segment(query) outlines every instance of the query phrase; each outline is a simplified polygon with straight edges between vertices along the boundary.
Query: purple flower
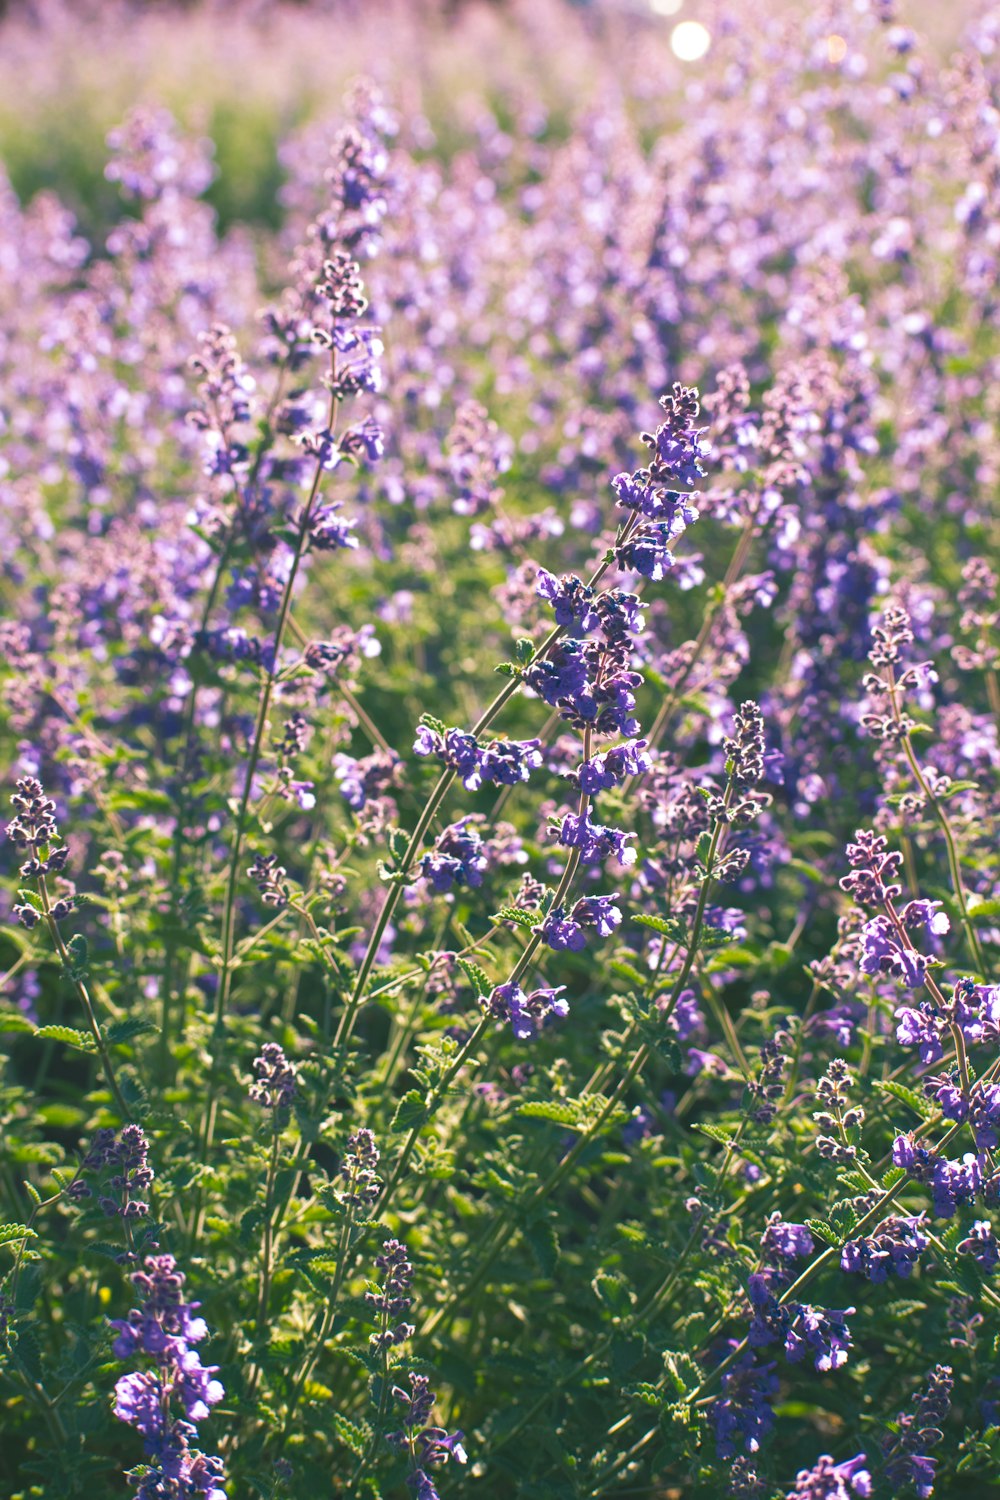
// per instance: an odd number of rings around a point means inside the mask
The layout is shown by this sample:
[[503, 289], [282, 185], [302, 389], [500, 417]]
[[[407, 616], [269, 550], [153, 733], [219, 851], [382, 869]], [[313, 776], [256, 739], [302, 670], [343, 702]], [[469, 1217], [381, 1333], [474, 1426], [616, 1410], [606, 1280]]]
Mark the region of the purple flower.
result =
[[[142, 1434], [153, 1471], [137, 1472], [138, 1496], [207, 1494], [214, 1500], [225, 1500], [225, 1493], [216, 1482], [223, 1479], [222, 1463], [191, 1448], [191, 1438], [198, 1436], [195, 1424], [205, 1419], [224, 1394], [215, 1366], [203, 1366], [198, 1354], [190, 1345], [207, 1336], [205, 1320], [192, 1315], [198, 1305], [181, 1301], [184, 1278], [171, 1255], [147, 1257], [143, 1269], [132, 1273], [131, 1280], [144, 1297], [143, 1307], [130, 1310], [127, 1319], [111, 1322], [118, 1334], [112, 1347], [119, 1358], [128, 1358], [141, 1350], [154, 1361], [154, 1370], [133, 1372], [120, 1378], [116, 1384], [115, 1414]], [[169, 1480], [169, 1489], [159, 1481]]]
[[776, 1211], [771, 1218], [761, 1240], [761, 1252], [766, 1256], [777, 1256], [784, 1260], [791, 1260], [812, 1254], [815, 1248], [812, 1236], [805, 1225], [782, 1221]]
[[622, 916], [620, 909], [614, 903], [618, 896], [593, 896], [579, 898], [568, 917], [561, 906], [551, 910], [537, 930], [549, 947], [558, 950], [580, 951], [585, 945], [584, 926], [595, 927], [599, 937], [607, 937], [621, 924]]
[[543, 763], [538, 739], [521, 742], [499, 739], [481, 746], [474, 736], [451, 727], [443, 733], [423, 724], [418, 728], [414, 746], [415, 753], [421, 756], [435, 755], [459, 776], [467, 789], [474, 790], [484, 783], [511, 785], [528, 780], [531, 771]]
[[429, 1424], [435, 1398], [426, 1376], [410, 1372], [408, 1377], [410, 1390], [394, 1385], [391, 1394], [401, 1409], [402, 1430], [388, 1435], [390, 1445], [410, 1455], [411, 1469], [406, 1482], [419, 1500], [440, 1500], [428, 1471], [452, 1461], [462, 1464], [468, 1462], [460, 1430], [450, 1435], [443, 1429]]
[[863, 973], [870, 975], [891, 974], [909, 988], [917, 988], [923, 985], [930, 960], [911, 947], [902, 945], [889, 918], [881, 915], [870, 920], [862, 930], [863, 955], [860, 966]]
[[599, 792], [621, 784], [628, 776], [639, 775], [650, 769], [652, 762], [646, 751], [646, 741], [641, 739], [627, 744], [617, 746], [582, 763], [579, 769], [578, 778], [580, 790], [592, 797]]
[[515, 1036], [518, 1040], [529, 1040], [535, 1036], [539, 1024], [549, 1016], [562, 1018], [569, 1014], [568, 1004], [561, 997], [564, 986], [553, 989], [539, 988], [528, 995], [517, 983], [507, 983], [495, 987], [483, 1004], [486, 1013], [496, 1019], [510, 1022]]
[[898, 1431], [885, 1440], [885, 1478], [896, 1493], [906, 1485], [912, 1485], [921, 1500], [926, 1500], [933, 1492], [937, 1459], [930, 1457], [927, 1450], [944, 1441], [940, 1426], [948, 1413], [953, 1380], [951, 1367], [938, 1364], [929, 1375], [925, 1389], [918, 1392], [911, 1412], [900, 1412], [897, 1417]]
[[481, 886], [488, 863], [482, 838], [477, 828], [475, 815], [468, 815], [447, 828], [438, 836], [433, 850], [421, 859], [421, 871], [436, 892], [445, 893], [456, 885]]
[[897, 1040], [904, 1046], [914, 1046], [918, 1048], [921, 1061], [925, 1064], [931, 1064], [941, 1058], [944, 1052], [944, 1038], [947, 1032], [947, 1023], [930, 1001], [922, 1001], [919, 1008], [903, 1007], [895, 1012]]
[[812, 1470], [798, 1472], [795, 1489], [788, 1494], [787, 1500], [848, 1500], [851, 1492], [865, 1500], [872, 1495], [872, 1483], [871, 1476], [866, 1467], [868, 1460], [864, 1453], [837, 1465], [829, 1455], [821, 1456]]
[[773, 1401], [779, 1389], [774, 1362], [759, 1365], [754, 1354], [747, 1352], [724, 1374], [721, 1385], [722, 1394], [711, 1406], [709, 1417], [715, 1432], [716, 1449], [719, 1459], [730, 1460], [740, 1452], [751, 1454], [759, 1452], [764, 1440], [774, 1426]]
[[575, 575], [565, 575], [558, 578], [540, 567], [536, 582], [536, 594], [550, 603], [553, 607], [556, 623], [566, 628], [585, 634], [600, 623], [600, 616], [594, 608], [594, 590], [585, 584]]
[[801, 1303], [785, 1337], [785, 1351], [790, 1361], [797, 1362], [809, 1352], [813, 1357], [816, 1371], [836, 1370], [846, 1363], [852, 1340], [846, 1319], [857, 1310], [852, 1307], [840, 1310], [818, 1308]]
[[570, 848], [579, 848], [583, 862], [598, 862], [613, 857], [622, 865], [626, 867], [636, 862], [637, 852], [626, 843], [634, 834], [597, 825], [591, 822], [586, 812], [581, 815], [567, 814], [563, 820], [559, 836], [560, 843]]
[[971, 1255], [984, 1271], [991, 1272], [1000, 1264], [1000, 1250], [991, 1223], [986, 1220], [977, 1220], [973, 1224], [968, 1236], [956, 1246], [960, 1254]]
[[890, 1216], [883, 1221], [873, 1235], [846, 1242], [842, 1250], [840, 1264], [843, 1271], [860, 1274], [874, 1283], [885, 1282], [892, 1273], [904, 1278], [910, 1276], [919, 1256], [929, 1243], [928, 1237], [920, 1229], [921, 1219], [917, 1217], [904, 1218]]
[[626, 542], [615, 549], [616, 561], [621, 570], [635, 572], [654, 581], [660, 581], [674, 564], [674, 557], [670, 547], [675, 535], [667, 524], [645, 526]]
[[279, 1044], [267, 1041], [253, 1064], [257, 1079], [248, 1089], [249, 1097], [266, 1109], [276, 1111], [287, 1109], [295, 1098], [298, 1082], [298, 1073], [293, 1064], [289, 1062]]

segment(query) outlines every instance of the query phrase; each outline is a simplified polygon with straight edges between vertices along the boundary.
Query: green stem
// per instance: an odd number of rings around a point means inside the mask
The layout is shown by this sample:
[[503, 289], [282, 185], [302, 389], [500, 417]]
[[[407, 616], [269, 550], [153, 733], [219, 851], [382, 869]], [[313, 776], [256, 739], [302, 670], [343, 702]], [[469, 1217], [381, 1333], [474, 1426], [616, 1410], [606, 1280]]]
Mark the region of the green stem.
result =
[[105, 1077], [122, 1122], [126, 1123], [132, 1121], [132, 1113], [125, 1101], [116, 1079], [110, 1053], [102, 1032], [87, 985], [76, 971], [56, 920], [52, 914], [45, 876], [37, 877], [37, 888], [49, 934], [61, 961], [65, 973], [81, 1001], [95, 1046], [100, 1057]]

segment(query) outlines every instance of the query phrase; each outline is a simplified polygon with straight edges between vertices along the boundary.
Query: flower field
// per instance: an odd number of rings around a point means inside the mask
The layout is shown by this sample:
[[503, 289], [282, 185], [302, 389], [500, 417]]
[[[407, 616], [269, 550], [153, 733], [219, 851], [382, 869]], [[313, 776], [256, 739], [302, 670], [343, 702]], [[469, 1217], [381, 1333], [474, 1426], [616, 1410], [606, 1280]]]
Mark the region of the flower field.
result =
[[0, 23], [0, 976], [0, 1500], [106, 1497], [296, 1500], [668, 1500], [1000, 1497], [1000, 10], [990, 4], [809, 0], [758, 8], [693, 0], [367, 5], [10, 6]]

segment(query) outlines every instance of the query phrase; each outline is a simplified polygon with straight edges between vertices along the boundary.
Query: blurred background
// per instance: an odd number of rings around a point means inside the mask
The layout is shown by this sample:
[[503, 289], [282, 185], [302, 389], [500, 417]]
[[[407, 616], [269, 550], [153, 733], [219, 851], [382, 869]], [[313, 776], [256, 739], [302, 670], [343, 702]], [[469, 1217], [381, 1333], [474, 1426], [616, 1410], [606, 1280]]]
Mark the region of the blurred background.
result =
[[[643, 98], [655, 103], [658, 124], [666, 101], [675, 98], [678, 122], [691, 105], [690, 84], [713, 65], [713, 42], [732, 19], [765, 37], [779, 20], [793, 27], [801, 16], [803, 51], [816, 44], [816, 7], [780, 0], [748, 6], [707, 0], [312, 0], [222, 4], [152, 0], [134, 4], [0, 0], [0, 161], [20, 202], [51, 189], [73, 210], [91, 240], [122, 213], [115, 187], [104, 179], [106, 133], [138, 102], [166, 105], [186, 129], [205, 134], [214, 144], [217, 175], [207, 195], [224, 231], [236, 221], [271, 229], [281, 221], [282, 143], [308, 122], [337, 112], [347, 83], [360, 73], [373, 77], [433, 154], [446, 159], [475, 142], [487, 109], [503, 124], [528, 97], [545, 100], [548, 132], [555, 139], [605, 90], [620, 91], [641, 114]], [[838, 20], [867, 9], [919, 29], [945, 56], [957, 46], [971, 16], [983, 8], [968, 1], [849, 0], [827, 5], [829, 63], [838, 64]]]

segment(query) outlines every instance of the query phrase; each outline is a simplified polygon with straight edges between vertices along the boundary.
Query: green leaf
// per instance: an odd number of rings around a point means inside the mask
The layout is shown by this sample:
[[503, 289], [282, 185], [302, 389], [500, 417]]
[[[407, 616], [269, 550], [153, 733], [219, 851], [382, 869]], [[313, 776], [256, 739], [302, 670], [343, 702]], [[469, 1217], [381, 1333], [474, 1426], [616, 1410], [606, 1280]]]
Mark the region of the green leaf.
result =
[[678, 1394], [683, 1396], [689, 1391], [701, 1384], [702, 1377], [701, 1372], [692, 1358], [684, 1352], [664, 1351], [663, 1356], [664, 1367]]
[[427, 1120], [427, 1110], [425, 1096], [417, 1090], [410, 1090], [399, 1101], [390, 1127], [393, 1132], [410, 1131]]
[[824, 1220], [809, 1218], [805, 1220], [806, 1226], [816, 1239], [821, 1240], [829, 1245], [839, 1245], [842, 1239], [833, 1226]]
[[391, 855], [398, 862], [402, 860], [410, 846], [410, 835], [399, 829], [392, 829], [388, 836], [388, 844]]
[[959, 780], [952, 783], [942, 791], [936, 793], [935, 800], [940, 801], [947, 800], [954, 796], [966, 791], [979, 789], [979, 783], [969, 780]]
[[[585, 1133], [594, 1127], [608, 1104], [602, 1095], [583, 1094], [578, 1099], [540, 1100], [527, 1101], [517, 1108], [517, 1114], [523, 1117], [545, 1119], [573, 1130]], [[622, 1106], [615, 1106], [603, 1121], [601, 1128], [605, 1130], [627, 1119], [627, 1110]]]
[[610, 960], [609, 967], [613, 972], [641, 989], [645, 988], [649, 981], [649, 976], [643, 974], [629, 963], [619, 960]]
[[559, 1241], [553, 1225], [547, 1221], [540, 1221], [525, 1227], [523, 1234], [544, 1276], [553, 1277], [559, 1257]]
[[489, 996], [493, 987], [490, 981], [480, 966], [473, 961], [463, 958], [458, 958], [458, 963], [478, 994], [482, 996]]
[[874, 1080], [874, 1087], [884, 1093], [889, 1095], [905, 1104], [921, 1118], [927, 1119], [935, 1112], [929, 1100], [919, 1094], [911, 1088], [894, 1080]]
[[371, 1431], [367, 1424], [363, 1425], [351, 1421], [337, 1411], [332, 1417], [332, 1424], [335, 1435], [356, 1457], [362, 1458], [366, 1453]]
[[38, 1039], [59, 1041], [78, 1050], [89, 1052], [94, 1051], [94, 1042], [90, 1034], [67, 1026], [59, 1025], [46, 1025], [37, 1029], [34, 1034]]
[[1000, 898], [983, 898], [973, 894], [967, 900], [967, 910], [970, 917], [981, 918], [989, 918], [1000, 916]]
[[635, 1300], [635, 1296], [624, 1276], [619, 1274], [600, 1271], [591, 1283], [594, 1291], [615, 1317], [624, 1317], [629, 1313]]
[[86, 938], [81, 934], [74, 934], [70, 939], [67, 946], [71, 961], [70, 968], [74, 975], [80, 975], [85, 972], [88, 959], [88, 946]]
[[529, 638], [520, 638], [515, 642], [514, 654], [516, 659], [519, 664], [524, 665], [531, 661], [535, 653], [534, 643]]
[[636, 1385], [625, 1387], [622, 1394], [627, 1398], [638, 1400], [649, 1406], [658, 1407], [664, 1403], [664, 1397], [662, 1391], [656, 1386], [648, 1382], [641, 1382]]
[[37, 1238], [37, 1233], [26, 1225], [14, 1223], [0, 1224], [0, 1244]]
[[6, 1010], [0, 1010], [0, 1031], [13, 1032], [26, 1032], [33, 1033], [35, 1029], [34, 1025], [21, 1011]]
[[491, 922], [504, 921], [513, 923], [524, 928], [531, 928], [539, 922], [542, 913], [536, 909], [527, 909], [514, 906], [504, 906], [491, 916]]
[[105, 1030], [105, 1038], [109, 1044], [118, 1045], [128, 1041], [138, 1035], [148, 1032], [157, 1032], [159, 1028], [151, 1022], [138, 1017], [132, 1016], [111, 1023]]
[[264, 1206], [259, 1204], [251, 1207], [242, 1214], [239, 1223], [239, 1237], [242, 1243], [248, 1246], [255, 1245], [260, 1230], [266, 1218]]
[[687, 929], [685, 924], [677, 918], [666, 918], [641, 913], [632, 915], [632, 920], [642, 926], [649, 928], [669, 937], [674, 941], [685, 942], [687, 937]]

